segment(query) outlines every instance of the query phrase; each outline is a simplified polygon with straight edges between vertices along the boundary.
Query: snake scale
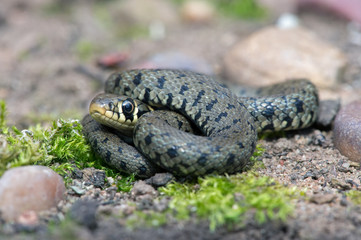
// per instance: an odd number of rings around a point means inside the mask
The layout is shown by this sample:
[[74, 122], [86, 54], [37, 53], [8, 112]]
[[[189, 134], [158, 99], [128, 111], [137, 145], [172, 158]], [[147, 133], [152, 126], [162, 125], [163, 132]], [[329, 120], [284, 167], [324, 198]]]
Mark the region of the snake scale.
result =
[[[199, 135], [176, 129], [183, 124], [181, 120], [175, 120], [173, 124], [168, 122], [167, 117], [171, 114], [163, 111], [151, 111], [142, 115], [138, 120], [133, 131], [133, 138], [134, 146], [127, 143], [119, 133], [95, 121], [87, 114], [82, 121], [84, 134], [94, 150], [98, 154], [110, 165], [123, 172], [134, 173], [140, 177], [148, 177], [162, 171], [170, 172], [176, 176], [199, 176], [210, 174], [234, 173], [242, 170], [255, 150], [257, 138], [257, 132], [287, 130], [305, 128], [314, 123], [317, 118], [318, 108], [318, 99], [316, 87], [307, 80], [297, 79], [263, 88], [257, 89], [252, 96], [242, 97], [238, 96], [227, 87], [212, 77], [202, 74], [181, 70], [147, 69], [124, 71], [112, 74], [106, 82], [105, 92], [118, 95], [125, 95], [128, 100], [137, 99], [150, 106], [161, 107], [184, 116], [200, 131]], [[118, 105], [106, 102], [114, 111], [123, 108], [123, 113], [131, 110], [131, 105]], [[134, 121], [133, 116], [128, 115], [128, 122]]]

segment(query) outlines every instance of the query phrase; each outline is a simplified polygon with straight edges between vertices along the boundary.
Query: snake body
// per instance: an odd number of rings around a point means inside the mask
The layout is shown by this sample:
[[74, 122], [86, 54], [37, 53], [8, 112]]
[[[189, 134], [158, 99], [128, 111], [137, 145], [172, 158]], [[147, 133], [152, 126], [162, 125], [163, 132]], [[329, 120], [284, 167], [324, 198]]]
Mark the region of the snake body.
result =
[[176, 129], [176, 123], [171, 126], [162, 114], [155, 111], [144, 114], [137, 122], [133, 134], [134, 147], [126, 144], [119, 135], [109, 128], [97, 123], [88, 115], [83, 119], [84, 133], [95, 151], [110, 165], [124, 172], [132, 172], [141, 177], [148, 177], [159, 171], [168, 171], [177, 176], [198, 176], [214, 173], [218, 174], [239, 172], [245, 165], [254, 151], [257, 139], [257, 132], [296, 129], [308, 127], [317, 119], [318, 105], [318, 98], [316, 89], [313, 84], [306, 80], [293, 80], [284, 84], [278, 84], [257, 90], [253, 97], [238, 97], [227, 87], [213, 78], [203, 74], [179, 70], [147, 70], [124, 71], [112, 74], [106, 82], [105, 92], [120, 95], [124, 95], [141, 101], [151, 106], [166, 108], [183, 115], [201, 131], [202, 135], [196, 135]]

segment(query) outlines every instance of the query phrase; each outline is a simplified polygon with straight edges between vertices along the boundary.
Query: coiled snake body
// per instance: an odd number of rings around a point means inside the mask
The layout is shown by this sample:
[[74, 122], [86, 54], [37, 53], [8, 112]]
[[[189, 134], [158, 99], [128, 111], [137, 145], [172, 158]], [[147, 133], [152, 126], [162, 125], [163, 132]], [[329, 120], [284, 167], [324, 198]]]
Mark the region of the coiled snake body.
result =
[[[180, 70], [131, 70], [112, 74], [106, 82], [105, 92], [137, 99], [151, 106], [163, 107], [183, 115], [200, 130], [201, 135], [196, 135], [173, 128], [184, 124], [177, 120], [170, 126], [167, 120], [163, 120], [168, 114], [161, 111], [152, 111], [143, 115], [136, 123], [133, 135], [134, 147], [125, 143], [119, 135], [109, 128], [97, 123], [88, 115], [83, 119], [84, 133], [95, 151], [110, 165], [122, 171], [135, 174], [141, 177], [148, 177], [159, 171], [168, 171], [177, 176], [198, 176], [213, 173], [234, 173], [242, 170], [254, 151], [257, 139], [257, 132], [296, 129], [308, 127], [317, 119], [318, 101], [317, 92], [313, 84], [306, 80], [293, 80], [286, 83], [273, 85], [256, 91], [254, 97], [238, 97], [223, 84], [213, 78], [206, 75]], [[123, 106], [123, 113], [127, 111], [128, 106]], [[122, 107], [110, 106], [118, 110]]]

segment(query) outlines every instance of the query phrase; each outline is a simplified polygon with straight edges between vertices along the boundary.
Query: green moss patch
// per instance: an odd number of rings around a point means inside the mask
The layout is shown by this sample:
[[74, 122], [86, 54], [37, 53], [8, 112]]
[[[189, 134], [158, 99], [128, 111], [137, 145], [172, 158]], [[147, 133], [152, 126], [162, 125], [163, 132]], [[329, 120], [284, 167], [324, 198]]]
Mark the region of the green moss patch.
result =
[[283, 186], [272, 179], [268, 177], [261, 177], [253, 173], [246, 173], [229, 176], [215, 176], [200, 178], [196, 185], [174, 183], [169, 185], [165, 188], [160, 189], [161, 192], [172, 197], [169, 207], [173, 210], [178, 218], [186, 219], [193, 214], [209, 221], [210, 230], [214, 230], [218, 225], [229, 225], [242, 223], [246, 212], [253, 210], [255, 213], [255, 218], [260, 223], [264, 223], [267, 219], [272, 220], [278, 219], [285, 220], [291, 214], [293, 207], [291, 200], [304, 194], [296, 189]]

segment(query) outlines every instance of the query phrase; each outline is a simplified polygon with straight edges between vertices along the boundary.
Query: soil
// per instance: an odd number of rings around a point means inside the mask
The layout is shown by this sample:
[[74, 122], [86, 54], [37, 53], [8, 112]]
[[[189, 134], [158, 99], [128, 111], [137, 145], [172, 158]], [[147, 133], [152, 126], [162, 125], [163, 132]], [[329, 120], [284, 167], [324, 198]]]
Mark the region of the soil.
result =
[[[249, 21], [216, 17], [206, 23], [189, 24], [179, 19], [170, 19], [166, 27], [165, 38], [151, 38], [148, 34], [121, 35], [99, 21], [100, 11], [95, 1], [65, 1], [69, 6], [63, 5], [58, 1], [38, 0], [34, 1], [4, 0], [0, 9], [0, 98], [5, 99], [8, 109], [8, 123], [24, 128], [37, 122], [49, 124], [49, 119], [60, 117], [82, 118], [92, 97], [98, 92], [102, 92], [102, 85], [111, 71], [98, 66], [94, 63], [102, 55], [114, 52], [120, 52], [129, 56], [121, 67], [125, 68], [145, 64], [150, 57], [160, 53], [173, 52], [181, 52], [195, 59], [203, 59], [217, 76], [222, 72], [222, 61], [224, 53], [236, 42], [246, 37], [251, 33], [274, 23], [273, 19], [258, 21]], [[289, 132], [284, 136], [258, 141], [266, 149], [261, 159], [267, 167], [259, 170], [259, 174], [269, 176], [286, 185], [305, 189], [309, 199], [299, 199], [296, 203], [295, 214], [285, 222], [271, 221], [261, 225], [248, 218], [244, 226], [230, 230], [222, 227], [215, 232], [210, 232], [206, 222], [192, 220], [188, 222], [172, 222], [160, 228], [142, 228], [132, 231], [126, 228], [122, 219], [110, 216], [112, 212], [124, 207], [123, 212], [132, 212], [131, 207], [125, 207], [124, 202], [129, 199], [143, 205], [144, 209], [165, 207], [167, 203], [155, 203], [153, 200], [156, 193], [147, 200], [140, 200], [129, 193], [117, 193], [115, 189], [94, 181], [94, 177], [103, 174], [94, 169], [80, 170], [74, 177], [73, 187], [78, 182], [85, 181], [85, 176], [93, 176], [87, 179], [89, 186], [85, 194], [76, 194], [75, 189], [68, 189], [67, 199], [58, 209], [40, 216], [41, 224], [29, 227], [20, 224], [8, 226], [4, 223], [0, 237], [6, 239], [64, 239], [70, 237], [53, 226], [53, 231], [48, 231], [46, 221], [50, 219], [62, 219], [68, 211], [80, 224], [71, 227], [70, 236], [79, 239], [113, 239], [121, 235], [121, 239], [164, 239], [359, 239], [361, 235], [361, 207], [352, 203], [344, 194], [349, 189], [360, 190], [361, 183], [360, 164], [349, 161], [334, 148], [332, 130], [312, 128], [306, 130]], [[320, 90], [321, 98], [339, 98], [343, 105], [359, 97], [361, 90], [361, 46], [350, 43], [348, 22], [330, 13], [311, 9], [304, 9], [298, 13], [302, 25], [308, 29], [317, 33], [319, 37], [339, 48], [346, 54], [350, 63], [336, 89]], [[79, 47], [79, 42], [90, 43], [91, 51], [96, 53], [84, 58], [87, 52]], [[117, 7], [108, 11], [111, 16], [116, 16]], [[136, 19], [141, 25], [148, 20]], [[119, 25], [125, 24], [122, 19], [117, 19]], [[95, 217], [101, 212], [103, 217]], [[60, 8], [56, 12], [54, 6]]]

